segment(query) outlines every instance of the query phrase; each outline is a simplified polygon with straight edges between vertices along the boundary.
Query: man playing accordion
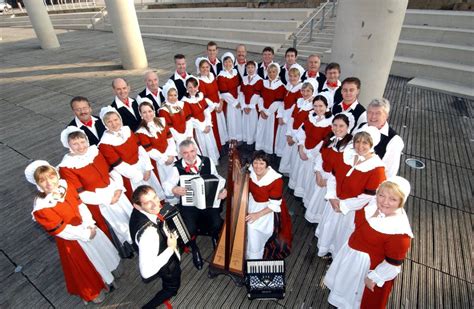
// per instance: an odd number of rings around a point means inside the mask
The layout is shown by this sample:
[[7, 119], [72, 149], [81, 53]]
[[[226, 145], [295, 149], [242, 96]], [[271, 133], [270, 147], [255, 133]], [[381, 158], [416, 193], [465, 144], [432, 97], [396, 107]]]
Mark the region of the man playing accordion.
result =
[[[215, 165], [208, 157], [201, 156], [197, 154], [197, 146], [192, 140], [184, 140], [179, 145], [179, 152], [181, 159], [175, 162], [173, 171], [163, 184], [164, 189], [167, 196], [175, 196], [180, 198], [179, 207], [182, 217], [192, 238], [189, 244], [192, 252], [194, 265], [198, 269], [202, 269], [203, 261], [198, 247], [196, 243], [196, 237], [197, 233], [211, 235], [214, 248], [216, 244], [222, 224], [222, 220], [220, 216], [220, 208], [216, 206], [220, 203], [213, 203], [201, 209], [198, 208], [193, 205], [187, 206], [183, 205], [182, 198], [189, 194], [189, 189], [186, 189], [183, 179], [188, 175], [202, 176], [204, 178], [213, 175], [219, 179], [223, 179], [217, 172]], [[217, 199], [221, 200], [227, 197], [227, 191], [223, 189], [217, 193]], [[195, 191], [193, 197], [197, 197]]]

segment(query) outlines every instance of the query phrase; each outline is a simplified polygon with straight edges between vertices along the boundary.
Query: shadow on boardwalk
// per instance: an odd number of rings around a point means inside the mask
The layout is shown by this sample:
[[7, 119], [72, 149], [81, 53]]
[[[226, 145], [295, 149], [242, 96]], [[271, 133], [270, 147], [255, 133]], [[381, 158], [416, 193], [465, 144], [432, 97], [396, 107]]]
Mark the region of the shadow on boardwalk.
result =
[[[2, 110], [0, 114], [0, 230], [3, 237], [0, 243], [0, 308], [20, 308], [45, 307], [71, 308], [82, 306], [79, 298], [67, 295], [54, 241], [33, 222], [30, 215], [35, 189], [24, 180], [23, 171], [29, 160], [42, 158], [57, 165], [65, 152], [59, 141], [59, 133], [71, 119], [69, 100], [76, 95], [84, 95], [90, 98], [95, 112], [112, 101], [111, 79], [125, 76], [130, 81], [133, 95], [143, 88], [142, 71], [121, 71], [112, 33], [73, 31], [58, 31], [62, 49], [51, 51], [40, 50], [32, 29], [2, 29], [3, 40], [0, 55], [0, 99]], [[406, 207], [415, 235], [410, 252], [392, 294], [390, 308], [472, 308], [472, 181], [473, 102], [429, 91], [408, 88], [406, 79], [391, 77], [384, 94], [393, 104], [390, 122], [406, 142], [402, 162], [409, 157], [420, 159], [426, 164], [425, 170], [414, 170], [402, 163], [400, 173], [413, 183], [413, 193]], [[280, 301], [248, 301], [244, 288], [237, 288], [226, 276], [208, 280], [206, 267], [201, 271], [195, 270], [189, 255], [183, 258], [183, 287], [172, 302], [177, 308], [250, 308], [257, 307], [280, 308], [327, 308], [327, 291], [321, 283], [328, 263], [316, 256], [314, 233], [315, 226], [304, 221], [304, 206], [286, 190], [285, 195], [292, 215], [295, 241], [293, 253], [287, 261], [287, 297]], [[137, 259], [123, 261], [126, 271], [118, 281], [119, 289], [113, 292], [100, 307], [109, 308], [135, 308], [146, 302], [159, 288], [159, 283], [143, 284], [138, 274]], [[204, 47], [190, 44], [144, 39], [151, 68], [157, 68], [162, 85], [173, 71], [172, 56], [178, 52], [188, 56], [188, 72], [195, 72], [194, 59], [204, 53]], [[209, 259], [211, 255], [210, 239], [199, 239], [204, 256]], [[220, 167], [221, 174], [225, 174], [225, 158]], [[249, 55], [249, 59], [257, 59], [258, 55]]]

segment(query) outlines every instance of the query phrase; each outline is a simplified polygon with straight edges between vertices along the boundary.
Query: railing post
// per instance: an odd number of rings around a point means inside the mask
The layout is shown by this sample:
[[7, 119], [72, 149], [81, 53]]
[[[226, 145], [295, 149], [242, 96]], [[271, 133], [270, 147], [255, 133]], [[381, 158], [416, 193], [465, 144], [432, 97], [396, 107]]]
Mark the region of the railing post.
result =
[[320, 30], [323, 30], [324, 27], [325, 17], [326, 12], [325, 14], [326, 7], [324, 5], [322, 12], [322, 14], [320, 26]]
[[297, 37], [298, 36], [294, 35], [293, 40], [293, 48], [295, 48], [296, 50], [297, 44]]
[[336, 0], [332, 0], [331, 17], [334, 18], [335, 16], [335, 10], [336, 4]]
[[308, 42], [311, 42], [312, 41], [313, 31], [314, 21], [314, 17], [312, 20], [311, 18], [310, 29], [310, 33]]

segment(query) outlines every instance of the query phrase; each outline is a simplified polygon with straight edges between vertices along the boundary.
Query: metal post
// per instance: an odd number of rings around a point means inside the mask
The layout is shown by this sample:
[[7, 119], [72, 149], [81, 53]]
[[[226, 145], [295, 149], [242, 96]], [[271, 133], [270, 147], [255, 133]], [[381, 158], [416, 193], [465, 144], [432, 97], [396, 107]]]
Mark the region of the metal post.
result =
[[332, 3], [332, 8], [331, 17], [334, 18], [335, 16], [335, 10], [336, 4], [336, 0], [333, 0]]
[[297, 44], [297, 37], [298, 36], [294, 35], [293, 40], [293, 48], [295, 48], [296, 50]]
[[314, 21], [314, 17], [312, 20], [311, 18], [310, 27], [310, 33], [308, 42], [311, 42], [312, 41], [313, 31]]
[[320, 30], [323, 30], [324, 26], [325, 18], [325, 11], [326, 7], [324, 5], [322, 12], [321, 22], [320, 26]]

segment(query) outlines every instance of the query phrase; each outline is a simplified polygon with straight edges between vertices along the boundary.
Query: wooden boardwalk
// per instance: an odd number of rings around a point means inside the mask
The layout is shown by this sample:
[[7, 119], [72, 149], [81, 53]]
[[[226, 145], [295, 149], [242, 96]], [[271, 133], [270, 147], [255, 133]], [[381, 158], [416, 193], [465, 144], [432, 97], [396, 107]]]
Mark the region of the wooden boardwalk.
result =
[[[0, 114], [0, 230], [2, 237], [0, 243], [0, 308], [73, 308], [82, 306], [81, 299], [67, 295], [54, 241], [30, 217], [35, 189], [24, 179], [23, 170], [31, 159], [45, 159], [56, 165], [66, 150], [60, 145], [59, 134], [72, 117], [68, 102], [73, 95], [83, 95], [90, 98], [95, 112], [112, 101], [111, 79], [124, 75], [131, 83], [133, 96], [143, 88], [142, 71], [124, 71], [120, 69], [118, 52], [114, 48], [113, 33], [74, 31], [59, 31], [61, 50], [42, 51], [31, 29], [4, 29], [0, 32], [3, 39], [0, 45], [0, 99], [2, 110]], [[413, 191], [406, 208], [415, 234], [411, 249], [392, 293], [389, 308], [472, 308], [472, 244], [473, 140], [473, 102], [429, 91], [409, 88], [405, 79], [390, 76], [385, 95], [393, 104], [390, 122], [406, 142], [400, 173], [412, 182]], [[280, 301], [248, 301], [244, 288], [238, 288], [226, 277], [207, 279], [207, 266], [201, 272], [194, 269], [190, 255], [184, 256], [182, 263], [183, 273], [182, 288], [172, 302], [177, 308], [327, 308], [328, 290], [321, 284], [328, 262], [316, 256], [315, 226], [304, 221], [304, 206], [287, 191], [285, 195], [293, 218], [294, 249], [287, 261], [287, 297]], [[118, 281], [119, 289], [111, 293], [102, 305], [88, 307], [115, 308], [136, 308], [147, 301], [159, 288], [159, 282], [143, 284], [138, 274], [136, 259], [122, 261], [126, 272]], [[204, 52], [204, 46], [155, 40], [144, 38], [150, 67], [157, 68], [162, 85], [173, 70], [172, 56], [179, 51], [188, 57], [188, 71], [194, 72], [194, 59]], [[418, 158], [427, 165], [424, 170], [415, 170], [402, 163], [408, 158]], [[210, 239], [200, 238], [199, 243], [205, 257], [209, 259], [212, 253]], [[248, 57], [258, 59], [256, 54]]]

